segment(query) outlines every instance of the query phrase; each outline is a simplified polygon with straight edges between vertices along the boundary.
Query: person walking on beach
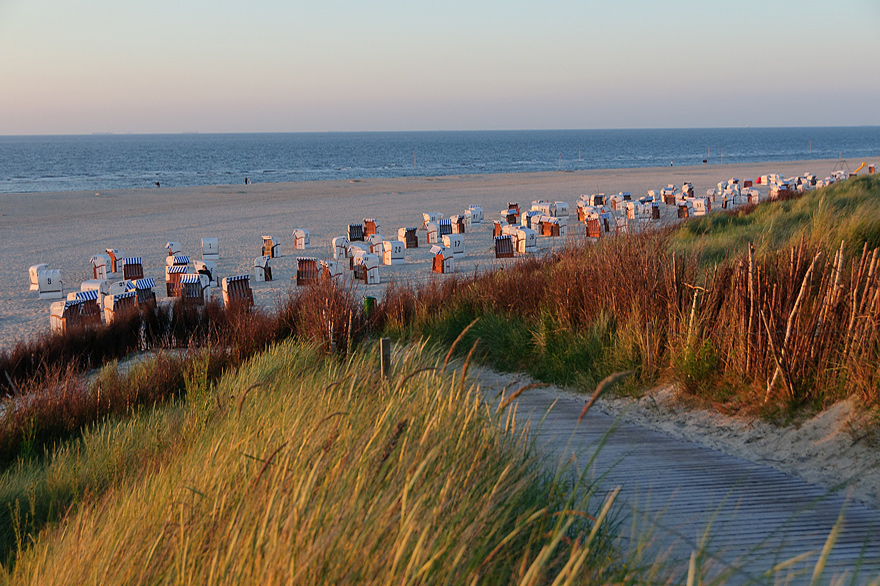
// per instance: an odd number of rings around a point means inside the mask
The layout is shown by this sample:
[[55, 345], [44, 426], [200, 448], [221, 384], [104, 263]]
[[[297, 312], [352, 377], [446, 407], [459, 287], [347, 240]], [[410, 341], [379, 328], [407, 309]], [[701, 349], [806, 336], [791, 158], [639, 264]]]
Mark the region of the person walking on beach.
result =
[[247, 177], [245, 177], [244, 182], [245, 186], [246, 185], [250, 184], [249, 178]]
[[160, 188], [160, 182], [156, 181], [158, 182], [155, 182], [156, 187], [159, 188]]

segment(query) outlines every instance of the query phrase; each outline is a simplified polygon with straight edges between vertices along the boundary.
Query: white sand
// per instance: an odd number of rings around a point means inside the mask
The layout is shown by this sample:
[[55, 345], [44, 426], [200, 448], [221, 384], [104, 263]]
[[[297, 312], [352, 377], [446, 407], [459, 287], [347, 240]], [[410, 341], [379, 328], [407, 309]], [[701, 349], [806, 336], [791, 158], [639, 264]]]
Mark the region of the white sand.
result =
[[[90, 257], [110, 247], [143, 259], [145, 275], [156, 279], [159, 298], [164, 297], [165, 242], [178, 241], [192, 258], [201, 258], [200, 238], [217, 236], [220, 244], [219, 277], [252, 272], [253, 259], [260, 255], [261, 235], [273, 235], [281, 241], [282, 257], [273, 261], [273, 283], [251, 283], [258, 303], [269, 306], [286, 294], [296, 271], [295, 256], [314, 256], [325, 261], [332, 258], [331, 238], [346, 234], [348, 224], [376, 217], [386, 239], [396, 239], [398, 227], [422, 225], [422, 212], [442, 212], [447, 217], [464, 212], [470, 203], [483, 206], [486, 222], [465, 234], [467, 258], [456, 263], [459, 273], [496, 267], [491, 236], [492, 223], [509, 201], [519, 202], [524, 210], [537, 199], [568, 201], [575, 215], [575, 201], [584, 193], [631, 191], [634, 199], [670, 183], [692, 182], [697, 195], [732, 177], [743, 179], [773, 172], [788, 176], [810, 171], [821, 177], [831, 174], [835, 160], [781, 163], [451, 177], [360, 180], [177, 188], [26, 194], [0, 194], [0, 340], [0, 349], [49, 329], [49, 303], [28, 290], [28, 267], [41, 262], [62, 270], [65, 292], [77, 291], [81, 282], [91, 277]], [[406, 251], [407, 265], [380, 268], [382, 285], [359, 285], [360, 294], [379, 297], [389, 281], [423, 282], [433, 278], [425, 231], [419, 231], [420, 248]], [[311, 251], [293, 251], [292, 229], [304, 228], [310, 231]], [[542, 251], [561, 244], [558, 239], [538, 238]]]
[[[165, 242], [180, 241], [186, 253], [200, 259], [200, 238], [214, 236], [220, 239], [219, 277], [251, 272], [254, 258], [260, 254], [261, 234], [276, 235], [282, 242], [282, 257], [273, 261], [274, 282], [252, 284], [257, 302], [269, 306], [292, 287], [297, 255], [332, 259], [331, 239], [346, 233], [348, 224], [376, 217], [386, 238], [395, 239], [398, 227], [422, 225], [422, 212], [462, 213], [470, 203], [483, 206], [486, 222], [465, 234], [467, 259], [456, 264], [461, 273], [499, 265], [492, 253], [491, 224], [510, 200], [519, 202], [524, 210], [536, 199], [568, 201], [572, 208], [581, 194], [630, 191], [636, 199], [649, 190], [691, 181], [697, 195], [732, 177], [746, 179], [773, 172], [788, 176], [812, 172], [822, 178], [832, 173], [836, 160], [779, 163], [525, 174], [219, 186], [192, 188], [0, 195], [0, 349], [49, 329], [49, 301], [42, 301], [28, 291], [28, 266], [42, 262], [61, 269], [66, 292], [78, 290], [81, 281], [91, 278], [90, 257], [109, 247], [143, 258], [146, 276], [156, 278], [160, 298], [164, 297]], [[780, 430], [758, 422], [725, 418], [711, 413], [678, 409], [670, 391], [658, 390], [639, 402], [611, 401], [602, 405], [614, 413], [626, 408], [629, 415], [642, 423], [798, 474], [828, 487], [857, 474], [856, 496], [877, 505], [880, 480], [877, 455], [860, 441], [853, 447], [846, 421], [853, 406], [846, 402], [798, 428]], [[433, 277], [424, 231], [419, 232], [420, 249], [406, 251], [407, 265], [380, 268], [382, 285], [358, 285], [358, 293], [379, 297], [389, 281], [427, 281]], [[310, 230], [312, 250], [293, 251], [293, 228]], [[562, 243], [539, 238], [543, 250]]]

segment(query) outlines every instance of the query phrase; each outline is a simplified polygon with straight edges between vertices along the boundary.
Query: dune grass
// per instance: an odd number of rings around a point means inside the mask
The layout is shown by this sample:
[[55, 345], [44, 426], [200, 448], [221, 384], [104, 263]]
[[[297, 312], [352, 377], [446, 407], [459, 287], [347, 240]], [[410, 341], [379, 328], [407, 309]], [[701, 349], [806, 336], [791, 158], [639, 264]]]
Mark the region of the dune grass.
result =
[[[267, 351], [213, 385], [192, 387], [184, 399], [119, 420], [109, 420], [89, 427], [78, 440], [64, 443], [43, 458], [24, 459], [2, 474], [0, 501], [13, 513], [14, 545], [0, 574], [4, 584], [169, 583], [251, 584], [436, 583], [582, 583], [595, 579], [615, 581], [626, 574], [611, 545], [606, 506], [587, 502], [588, 488], [549, 477], [508, 412], [498, 422], [457, 370], [440, 371], [442, 360], [415, 346], [396, 354], [392, 379], [381, 380], [374, 352], [356, 352], [342, 362], [320, 356], [315, 347], [289, 342]], [[57, 521], [35, 525], [33, 517], [48, 509]]]
[[720, 262], [740, 256], [750, 243], [759, 256], [798, 246], [802, 241], [811, 246], [833, 250], [843, 241], [848, 246], [847, 252], [851, 255], [860, 253], [864, 243], [872, 250], [880, 246], [880, 177], [873, 175], [855, 177], [818, 190], [807, 191], [804, 195], [756, 206], [748, 206], [730, 213], [715, 213], [687, 221], [674, 231], [670, 240], [670, 250], [682, 254], [696, 255], [704, 262]]

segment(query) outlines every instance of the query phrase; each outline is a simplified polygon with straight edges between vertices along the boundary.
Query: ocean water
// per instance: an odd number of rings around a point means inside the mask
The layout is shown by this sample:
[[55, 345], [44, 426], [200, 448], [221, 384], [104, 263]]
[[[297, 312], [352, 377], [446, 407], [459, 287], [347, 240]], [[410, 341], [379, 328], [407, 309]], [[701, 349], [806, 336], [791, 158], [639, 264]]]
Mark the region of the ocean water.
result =
[[246, 176], [254, 183], [366, 178], [553, 171], [678, 165], [719, 164], [724, 164], [789, 160], [843, 158], [852, 170], [863, 160], [880, 157], [880, 127], [832, 127], [824, 128], [757, 128], [707, 129], [377, 132], [327, 133], [28, 136], [0, 136], [0, 193], [93, 190], [154, 187], [157, 181], [163, 187], [243, 183]]

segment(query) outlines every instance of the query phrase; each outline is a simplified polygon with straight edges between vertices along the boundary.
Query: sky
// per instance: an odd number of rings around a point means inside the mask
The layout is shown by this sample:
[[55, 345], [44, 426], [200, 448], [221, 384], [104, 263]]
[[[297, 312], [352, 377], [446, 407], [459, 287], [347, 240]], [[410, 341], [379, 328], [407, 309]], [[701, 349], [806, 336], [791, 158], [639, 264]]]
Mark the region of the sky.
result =
[[144, 3], [112, 0], [0, 0], [0, 135], [35, 134], [546, 129], [880, 125], [880, 0], [431, 0], [247, 0], [150, 0]]

